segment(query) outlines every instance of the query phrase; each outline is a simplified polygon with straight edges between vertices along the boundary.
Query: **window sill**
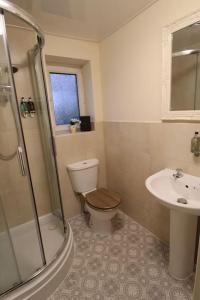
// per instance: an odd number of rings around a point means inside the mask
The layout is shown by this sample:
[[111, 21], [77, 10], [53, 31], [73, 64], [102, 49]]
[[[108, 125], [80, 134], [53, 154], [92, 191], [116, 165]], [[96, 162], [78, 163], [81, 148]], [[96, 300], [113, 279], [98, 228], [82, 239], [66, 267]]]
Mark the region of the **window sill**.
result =
[[77, 131], [73, 133], [72, 133], [68, 130], [64, 129], [66, 130], [59, 130], [55, 131], [55, 136], [60, 136], [67, 135], [67, 136], [71, 135], [75, 136], [73, 135], [79, 135], [91, 133], [96, 131], [93, 129], [90, 131]]

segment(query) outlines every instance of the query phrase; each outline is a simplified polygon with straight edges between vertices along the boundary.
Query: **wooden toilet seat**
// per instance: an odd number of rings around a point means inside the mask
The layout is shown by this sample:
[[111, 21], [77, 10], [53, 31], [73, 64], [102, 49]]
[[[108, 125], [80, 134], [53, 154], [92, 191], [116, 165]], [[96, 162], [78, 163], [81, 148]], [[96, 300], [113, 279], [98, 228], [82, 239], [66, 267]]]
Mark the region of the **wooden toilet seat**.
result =
[[101, 188], [86, 194], [86, 203], [91, 207], [95, 209], [104, 210], [114, 209], [115, 208], [119, 206], [121, 202], [119, 195], [104, 188]]

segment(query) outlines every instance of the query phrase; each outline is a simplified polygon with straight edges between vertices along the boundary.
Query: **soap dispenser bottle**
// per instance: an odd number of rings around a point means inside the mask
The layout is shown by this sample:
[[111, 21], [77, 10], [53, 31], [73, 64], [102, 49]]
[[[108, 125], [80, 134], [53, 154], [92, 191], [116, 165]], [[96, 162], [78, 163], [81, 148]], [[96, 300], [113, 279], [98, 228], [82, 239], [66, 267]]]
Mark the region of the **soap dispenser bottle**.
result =
[[194, 155], [198, 157], [200, 154], [200, 138], [199, 133], [200, 132], [196, 131], [194, 136], [191, 141], [191, 151]]
[[20, 101], [20, 110], [23, 117], [26, 118], [28, 117], [29, 113], [27, 102], [23, 96]]
[[32, 117], [32, 119], [35, 115], [36, 111], [35, 112], [35, 107], [34, 102], [33, 102], [31, 97], [29, 97], [28, 100], [28, 104], [30, 117]]

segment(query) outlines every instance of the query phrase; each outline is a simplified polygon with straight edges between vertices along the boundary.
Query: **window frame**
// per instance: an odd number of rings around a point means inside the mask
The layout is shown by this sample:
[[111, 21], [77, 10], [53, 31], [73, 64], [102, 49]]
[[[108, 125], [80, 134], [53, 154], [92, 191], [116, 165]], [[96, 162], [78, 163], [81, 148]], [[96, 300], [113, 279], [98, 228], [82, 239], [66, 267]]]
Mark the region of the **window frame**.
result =
[[52, 117], [52, 121], [55, 132], [60, 132], [64, 131], [65, 132], [69, 132], [70, 126], [70, 124], [61, 125], [57, 125], [56, 122], [56, 118], [55, 114], [54, 107], [53, 97], [51, 84], [50, 73], [63, 74], [76, 75], [77, 85], [77, 91], [78, 103], [79, 111], [80, 115], [84, 113], [85, 100], [84, 97], [83, 80], [81, 71], [79, 68], [63, 66], [48, 66], [48, 76], [49, 82], [50, 100], [50, 104]]

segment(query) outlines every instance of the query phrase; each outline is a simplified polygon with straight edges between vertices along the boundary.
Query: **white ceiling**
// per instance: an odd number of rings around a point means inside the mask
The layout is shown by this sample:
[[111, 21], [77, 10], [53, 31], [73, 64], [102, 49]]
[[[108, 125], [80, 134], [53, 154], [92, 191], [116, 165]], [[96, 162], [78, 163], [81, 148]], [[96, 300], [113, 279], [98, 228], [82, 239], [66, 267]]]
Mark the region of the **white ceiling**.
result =
[[76, 38], [96, 41], [100, 41], [114, 32], [148, 7], [158, 0], [10, 0], [10, 2], [17, 4], [26, 10], [34, 16], [44, 31], [48, 33]]

